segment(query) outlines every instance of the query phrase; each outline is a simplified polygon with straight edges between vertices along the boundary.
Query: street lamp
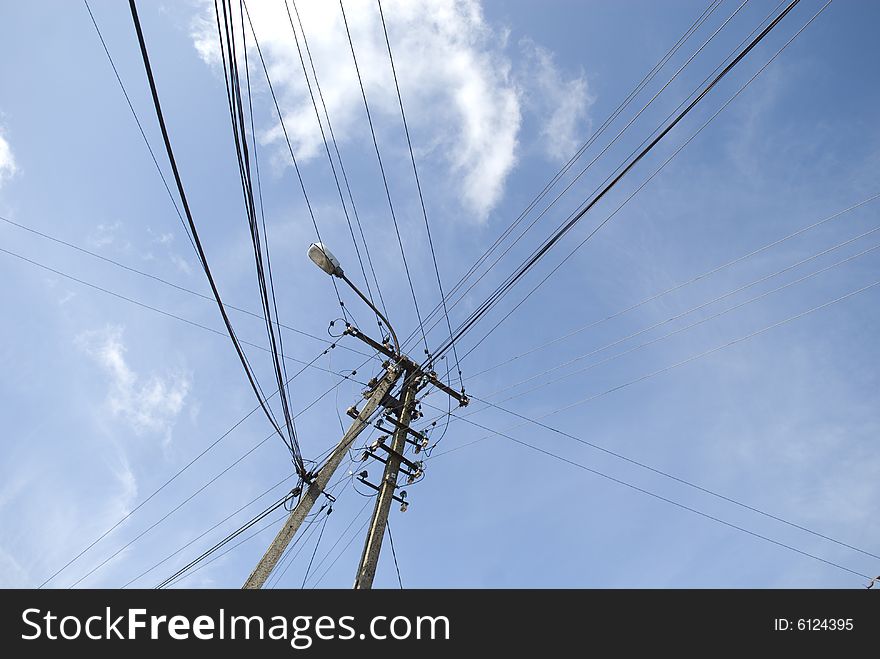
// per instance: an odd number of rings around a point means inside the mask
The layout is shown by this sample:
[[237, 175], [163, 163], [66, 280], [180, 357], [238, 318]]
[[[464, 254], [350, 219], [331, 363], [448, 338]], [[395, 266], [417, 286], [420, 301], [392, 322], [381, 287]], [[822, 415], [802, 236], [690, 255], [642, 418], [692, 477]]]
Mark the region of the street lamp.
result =
[[308, 250], [308, 256], [320, 269], [329, 275], [342, 279], [377, 315], [387, 326], [395, 346], [396, 355], [401, 356], [400, 346], [396, 334], [388, 320], [362, 292], [346, 277], [342, 268], [337, 258], [321, 243], [312, 243]]

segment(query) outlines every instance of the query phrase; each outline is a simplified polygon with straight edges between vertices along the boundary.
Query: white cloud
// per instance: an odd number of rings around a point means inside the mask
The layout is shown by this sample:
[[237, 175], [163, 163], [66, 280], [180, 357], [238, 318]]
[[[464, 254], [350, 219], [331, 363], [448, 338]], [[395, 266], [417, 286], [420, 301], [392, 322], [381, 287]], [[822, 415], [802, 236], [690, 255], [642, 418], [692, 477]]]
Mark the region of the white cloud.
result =
[[[520, 91], [511, 74], [511, 63], [504, 53], [508, 33], [487, 26], [478, 0], [385, 0], [383, 6], [413, 138], [420, 153], [437, 153], [459, 190], [464, 204], [478, 220], [483, 220], [502, 197], [505, 181], [514, 166], [521, 120]], [[298, 4], [337, 140], [362, 139], [366, 124], [359, 87], [337, 3], [302, 0]], [[298, 160], [321, 155], [322, 145], [284, 3], [251, 3], [249, 8], [285, 118], [285, 122]], [[371, 110], [380, 131], [387, 120], [389, 133], [401, 138], [399, 112], [378, 11], [374, 3], [348, 2], [346, 12]], [[206, 3], [193, 25], [192, 34], [197, 51], [206, 62], [217, 66], [219, 57], [212, 3]], [[283, 146], [283, 135], [279, 124], [260, 133], [261, 142]], [[252, 62], [257, 62], [257, 52], [251, 48]]]
[[17, 166], [10, 144], [5, 138], [2, 131], [0, 131], [0, 187], [17, 172]]
[[182, 410], [191, 384], [190, 374], [177, 371], [164, 377], [154, 375], [144, 378], [133, 371], [126, 361], [125, 356], [126, 349], [122, 341], [123, 329], [111, 326], [102, 330], [86, 332], [77, 337], [77, 342], [84, 351], [96, 360], [109, 377], [109, 390], [106, 402], [113, 415], [123, 418], [139, 434], [150, 432], [162, 434], [168, 440], [176, 419]]
[[585, 140], [590, 131], [590, 125], [588, 111], [594, 100], [590, 93], [587, 79], [582, 71], [577, 77], [566, 79], [556, 66], [551, 52], [528, 39], [523, 39], [520, 43], [525, 62], [527, 98], [530, 108], [537, 116], [541, 125], [540, 136], [544, 153], [554, 160], [567, 160]]
[[117, 221], [111, 224], [98, 224], [88, 239], [90, 246], [94, 248], [100, 248], [108, 246], [112, 244], [116, 241], [116, 237], [121, 227], [121, 223]]

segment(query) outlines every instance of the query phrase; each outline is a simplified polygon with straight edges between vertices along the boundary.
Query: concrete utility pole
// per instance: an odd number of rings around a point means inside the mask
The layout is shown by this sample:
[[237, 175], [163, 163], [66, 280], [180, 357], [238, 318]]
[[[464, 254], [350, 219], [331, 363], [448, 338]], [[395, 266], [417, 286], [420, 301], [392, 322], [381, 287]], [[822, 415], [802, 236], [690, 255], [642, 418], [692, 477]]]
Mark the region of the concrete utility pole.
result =
[[[402, 510], [406, 509], [405, 493], [396, 494], [397, 480], [404, 464], [409, 481], [420, 477], [423, 471], [423, 463], [405, 458], [406, 443], [415, 444], [414, 453], [418, 453], [429, 443], [426, 435], [409, 427], [410, 422], [422, 414], [415, 410], [418, 403], [416, 393], [429, 384], [457, 400], [460, 406], [467, 406], [469, 401], [463, 389], [459, 393], [440, 381], [433, 370], [425, 370], [402, 353], [396, 334], [388, 321], [375, 306], [345, 275], [337, 258], [322, 243], [312, 243], [307, 255], [326, 274], [342, 279], [376, 314], [389, 330], [390, 338], [378, 343], [347, 322], [343, 335], [354, 337], [389, 359], [383, 365], [387, 370], [381, 380], [371, 379], [364, 395], [370, 397], [360, 413], [353, 407], [346, 412], [356, 419], [325, 463], [312, 478], [307, 478], [309, 487], [243, 586], [249, 589], [261, 588], [316, 502], [324, 493], [331, 478], [356, 438], [368, 424], [372, 413], [381, 405], [391, 411], [384, 420], [394, 424], [394, 431], [384, 429], [380, 420], [375, 426], [393, 436], [391, 446], [386, 445], [382, 437], [371, 448], [383, 451], [387, 459], [367, 449], [363, 459], [371, 457], [385, 463], [382, 484], [374, 485], [366, 481], [366, 471], [361, 474], [361, 482], [377, 491], [377, 498], [354, 587], [358, 589], [368, 589], [372, 586], [392, 501], [400, 501]], [[403, 371], [405, 375], [398, 399], [390, 393]]]
[[315, 503], [323, 494], [330, 480], [356, 438], [369, 423], [370, 416], [383, 401], [400, 376], [401, 368], [395, 364], [390, 364], [385, 374], [376, 386], [363, 408], [330, 456], [311, 481], [308, 488], [302, 498], [291, 512], [286, 522], [244, 584], [243, 589], [257, 589], [261, 588]]
[[421, 380], [421, 374], [413, 370], [407, 370], [404, 380], [402, 396], [402, 406], [397, 410], [398, 418], [390, 449], [386, 449], [388, 456], [382, 481], [378, 488], [378, 494], [354, 585], [354, 589], [370, 589], [374, 579], [391, 505], [396, 497], [397, 481], [402, 462], [409, 462], [403, 455], [406, 445], [409, 424], [416, 401], [416, 392]]

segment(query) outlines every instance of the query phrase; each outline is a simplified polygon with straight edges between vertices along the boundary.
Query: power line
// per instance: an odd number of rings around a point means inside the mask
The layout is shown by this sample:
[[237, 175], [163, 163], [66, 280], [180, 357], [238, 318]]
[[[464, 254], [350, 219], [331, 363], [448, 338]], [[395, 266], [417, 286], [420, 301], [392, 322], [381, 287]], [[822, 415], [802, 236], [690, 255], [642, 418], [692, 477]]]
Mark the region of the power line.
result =
[[610, 320], [615, 319], [662, 297], [708, 277], [794, 238], [837, 219], [841, 216], [880, 198], [880, 192], [820, 220], [755, 249], [743, 255], [727, 261], [687, 280], [672, 286], [639, 301], [623, 309], [579, 327], [561, 336], [495, 364], [472, 375], [472, 377], [477, 377], [567, 339]]
[[370, 499], [367, 499], [361, 508], [349, 522], [343, 531], [342, 531], [337, 539], [324, 555], [323, 557], [315, 567], [316, 572], [320, 569], [338, 545], [348, 532], [352, 526], [360, 517], [370, 503]]
[[[459, 339], [466, 332], [488, 312], [506, 292], [510, 290], [563, 236], [567, 234], [588, 211], [592, 208], [668, 134], [729, 72], [759, 44], [801, 0], [794, 0], [739, 53], [703, 90], [699, 95], [695, 98], [632, 159], [611, 181], [567, 222], [544, 242], [525, 263], [518, 267], [510, 277], [489, 296], [456, 331], [455, 340]], [[448, 350], [450, 342], [446, 340], [436, 351], [437, 356]], [[610, 216], [598, 225], [588, 236], [594, 235], [610, 220]]]
[[[323, 580], [342, 555], [344, 554], [354, 540], [366, 528], [370, 521], [369, 515], [355, 532], [322, 574], [312, 586], [313, 589], [317, 587]], [[357, 520], [367, 507], [370, 502], [371, 498], [368, 498], [358, 515], [352, 522], [352, 523]], [[340, 538], [344, 535], [345, 531]], [[332, 547], [330, 551], [332, 552]], [[329, 557], [329, 552], [327, 556]]]
[[[479, 267], [488, 260], [492, 253], [523, 220], [580, 158], [583, 154], [605, 131], [613, 122], [629, 105], [640, 92], [646, 87], [686, 41], [720, 5], [720, 0], [712, 0], [707, 7], [678, 40], [618, 105], [616, 109], [607, 117], [599, 127], [556, 174], [551, 178], [514, 221], [472, 265], [448, 293], [451, 298]], [[426, 318], [426, 322], [438, 314], [442, 307], [439, 303]], [[413, 332], [404, 343], [408, 343], [417, 335]], [[490, 265], [478, 281], [488, 273]], [[461, 298], [450, 306], [455, 306]], [[473, 283], [468, 289], [473, 288]]]
[[[214, 562], [271, 527], [276, 525], [281, 522], [290, 514], [286, 512], [281, 516], [276, 518], [261, 527], [231, 547], [207, 560], [201, 562], [196, 566], [187, 571], [191, 575]], [[167, 585], [172, 585], [186, 576], [187, 573], [182, 573], [170, 581], [169, 580]], [[304, 537], [301, 535], [290, 545], [293, 547]], [[329, 491], [333, 491], [339, 482], [329, 487]]]
[[355, 69], [357, 76], [373, 143], [383, 182], [392, 220], [397, 238], [404, 267], [425, 346], [425, 353], [428, 354], [428, 346], [423, 323], [404, 248], [392, 200], [383, 162], [381, 156], [373, 123], [357, 59], [342, 0], [340, 0], [339, 4], [347, 37], [351, 52]]
[[323, 523], [311, 557], [306, 570], [301, 588], [305, 589], [305, 583], [308, 577], [316, 554], [320, 545], [329, 516], [332, 511], [332, 506], [330, 506], [325, 515]]
[[[341, 154], [332, 126], [327, 106], [325, 102], [304, 28], [295, 1], [293, 3], [299, 26], [303, 36], [304, 43], [319, 96], [327, 123], [328, 128], [337, 158], [352, 210], [364, 247], [365, 253], [381, 305], [387, 318], [388, 312], [372, 260], [370, 250], [365, 235]], [[371, 293], [369, 283], [367, 282], [368, 289]], [[381, 320], [377, 318], [377, 321], [381, 324]]]
[[240, 507], [232, 513], [215, 524], [205, 531], [190, 540], [182, 546], [125, 583], [122, 588], [126, 588], [175, 556], [186, 549], [212, 531], [264, 497], [271, 492], [290, 479], [292, 475], [287, 475], [278, 482]]
[[[397, 95], [398, 103], [405, 132], [407, 144], [421, 207], [440, 296], [450, 340], [452, 339], [452, 329], [449, 317], [435, 250], [421, 185], [415, 160], [413, 148], [403, 103], [383, 10], [380, 0], [377, 0], [384, 36]], [[464, 391], [462, 375], [456, 347], [453, 341], [452, 345], [458, 376], [462, 383], [462, 391]]]
[[160, 589], [168, 585], [173, 581], [197, 565], [212, 554], [227, 544], [276, 510], [284, 505], [289, 499], [291, 495], [287, 494], [250, 520], [192, 561], [156, 586], [156, 589]]
[[[306, 533], [299, 534], [295, 541], [287, 547], [278, 565], [276, 570], [273, 571], [272, 578], [268, 580], [265, 587], [274, 589], [286, 573], [289, 568], [302, 551], [317, 528], [314, 520], [309, 523], [310, 527]], [[320, 507], [318, 512], [314, 514], [316, 517], [322, 513], [329, 504], [325, 503]], [[303, 543], [297, 548], [301, 539]], [[282, 568], [281, 562], [285, 562]]]
[[[42, 582], [37, 588], [41, 588], [51, 581], [127, 520], [205, 455], [214, 448], [255, 412], [260, 409], [259, 404], [246, 414], [175, 473], [151, 493], [120, 518], [111, 526], [92, 541], [88, 545]], [[305, 367], [291, 377], [296, 377], [304, 371]], [[324, 352], [315, 357], [316, 361]]]
[[[284, 384], [286, 378], [283, 363], [283, 342], [282, 333], [276, 333], [271, 321], [273, 308], [277, 318], [277, 305], [274, 293], [274, 286], [270, 288], [266, 280], [266, 269], [271, 268], [268, 243], [261, 239], [260, 226], [257, 216], [256, 201], [251, 173], [252, 168], [245, 123], [244, 99], [241, 87], [235, 38], [235, 21], [230, 0], [222, 0], [223, 23], [221, 27], [220, 8], [215, 0], [215, 12], [221, 61], [223, 66], [229, 113], [239, 171], [241, 187], [250, 231], [259, 292], [262, 305], [273, 368], [288, 437], [286, 441], [298, 474], [303, 478], [307, 476], [297, 436], [295, 425], [291, 417], [288, 392]], [[246, 42], [244, 42], [245, 66], [247, 72]], [[244, 17], [241, 13], [242, 32], [244, 32]], [[256, 142], [254, 137], [254, 158], [256, 158]], [[247, 77], [248, 92], [250, 87], [249, 71]]]
[[[142, 277], [147, 278], [190, 295], [212, 302], [216, 303], [215, 298], [170, 281], [161, 277], [133, 267], [76, 244], [28, 226], [4, 216], [0, 216], [0, 221], [79, 252]], [[271, 321], [278, 327], [329, 345], [332, 341], [286, 324], [275, 319]], [[261, 320], [266, 321], [265, 316], [244, 308], [224, 302], [225, 307]], [[339, 346], [346, 350], [364, 356], [369, 356], [365, 352], [343, 345]]]
[[[662, 368], [653, 371], [619, 385], [604, 390], [541, 415], [539, 419], [546, 418], [585, 404], [620, 390], [675, 369], [765, 333], [862, 293], [880, 285], [879, 280], [804, 311], [771, 324], [705, 351], [701, 352]], [[486, 436], [457, 448], [477, 443], [490, 437]], [[471, 421], [464, 416], [452, 415], [457, 419]], [[433, 457], [435, 458], [458, 449], [452, 449]], [[490, 405], [494, 404], [474, 398]], [[520, 427], [524, 423], [507, 429]]]
[[[534, 388], [505, 399], [509, 400], [526, 394], [546, 385], [582, 373], [665, 339], [713, 320], [773, 294], [791, 287], [880, 249], [880, 243], [836, 262], [727, 308], [660, 336], [577, 370]], [[509, 390], [587, 358], [630, 339], [684, 317], [744, 290], [817, 258], [835, 249], [880, 230], [880, 226], [839, 245], [807, 258], [784, 269], [763, 277], [722, 295], [602, 346], [523, 380], [519, 381], [487, 395], [491, 396]]]
[[198, 254], [199, 258], [224, 322], [224, 324], [248, 379], [249, 383], [260, 403], [265, 415], [269, 419], [282, 441], [286, 441], [281, 430], [265, 402], [262, 392], [255, 378], [245, 354], [236, 336], [232, 325], [222, 301], [199, 238], [178, 168], [164, 118], [136, 6], [135, 0], [129, 0], [129, 5], [137, 36], [158, 122], [161, 130], [166, 151], [174, 176], [180, 198]]
[[[331, 169], [342, 208], [350, 233], [357, 257], [367, 288], [367, 292], [371, 303], [375, 306], [372, 290], [360, 252], [333, 159], [331, 155], [323, 124], [305, 64], [305, 59], [302, 52], [287, 0], [285, 0], [285, 6], [309, 94], [315, 113], [328, 161]], [[368, 248], [360, 221], [354, 208], [354, 203], [344, 170], [337, 143], [333, 134], [328, 111], [321, 92], [317, 74], [308, 44], [303, 25], [295, 2], [294, 7], [313, 75], [315, 79], [315, 86], [318, 91], [334, 146], [349, 193], [349, 197], [368, 256]], [[381, 330], [382, 324], [377, 313], [376, 316], [377, 323]], [[375, 280], [375, 270], [373, 274]], [[382, 303], [384, 309], [384, 299]]]
[[153, 162], [171, 202], [194, 252], [198, 255], [198, 251], [178, 205], [163, 172], [129, 96], [105, 40], [87, 0], [83, 0], [105, 53], [128, 106]]
[[[74, 587], [140, 539], [152, 530], [164, 522], [173, 514], [223, 476], [275, 436], [274, 431], [248, 450], [201, 486], [195, 491], [143, 531], [77, 580], [69, 587]], [[341, 383], [338, 383], [319, 396], [294, 416], [300, 416], [310, 409]]]
[[[323, 243], [312, 206], [299, 167], [287, 130], [278, 100], [269, 74], [268, 67], [264, 58], [246, 2], [241, 2], [251, 31], [261, 64], [279, 121], [297, 177], [307, 208], [309, 215], [319, 241]], [[343, 314], [347, 318], [348, 313], [342, 300], [334, 277], [330, 279]]]
[[577, 461], [566, 458], [534, 445], [503, 433], [495, 433], [513, 442], [531, 449], [537, 452], [593, 474], [691, 513], [772, 544], [827, 565], [860, 577], [870, 579], [871, 577], [837, 563], [797, 548], [793, 546], [727, 521], [721, 518], [674, 500], [587, 466]]
[[[4, 248], [0, 248], [0, 253], [4, 253], [25, 262], [62, 277], [142, 308], [182, 322], [202, 330], [221, 336], [228, 336], [223, 332], [156, 307], [147, 304], [130, 297], [123, 295], [56, 269]], [[301, 365], [309, 364], [310, 368], [330, 373], [339, 377], [345, 378], [346, 376], [290, 356], [285, 354], [285, 359]], [[238, 339], [239, 344], [268, 352], [270, 350], [264, 346], [247, 341]], [[369, 357], [368, 361], [373, 359], [375, 355]]]
[[[775, 60], [829, 5], [831, 0], [827, 1], [784, 45], [729, 98], [687, 139], [628, 196], [624, 200], [621, 204], [591, 231], [546, 275], [489, 330], [476, 344], [469, 349], [465, 356], [472, 352], [544, 284], [551, 277], [587, 242], [649, 183], [687, 146]], [[576, 213], [569, 217], [577, 217]]]
[[[207, 560], [205, 560], [188, 571], [188, 574], [191, 575], [218, 560], [243, 544], [261, 534], [261, 533], [283, 521], [287, 515], [285, 512], [283, 515], [272, 520], [238, 542], [231, 547]], [[169, 587], [188, 575], [184, 573], [171, 580], [169, 580], [165, 587]]]
[[390, 525], [390, 520], [386, 520], [386, 527], [388, 534], [393, 558], [398, 580], [399, 586], [402, 591], [403, 587], [400, 570], [396, 554], [395, 547], [391, 530]]
[[[475, 281], [471, 283], [468, 287], [451, 306], [455, 306], [465, 299], [467, 295], [525, 236], [568, 192], [581, 178], [627, 131], [632, 125], [660, 96], [708, 44], [712, 42], [721, 31], [739, 12], [745, 5], [748, 0], [744, 1], [697, 49], [672, 75], [666, 82], [617, 133], [605, 147], [588, 162], [548, 204], [532, 220], [502, 253], [497, 256], [494, 260]], [[703, 21], [707, 20], [712, 11], [703, 16]], [[610, 174], [603, 183], [607, 183], [611, 178]], [[748, 37], [737, 47], [738, 48], [747, 41]], [[711, 75], [704, 80], [703, 84], [710, 79]], [[521, 217], [517, 223], [525, 218]], [[436, 322], [429, 330], [436, 326]], [[702, 25], [702, 21], [696, 26]], [[752, 33], [759, 29], [760, 25]]]
[[[488, 403], [492, 407], [545, 429], [616, 458], [719, 499], [738, 506], [742, 508], [787, 525], [838, 545], [879, 560], [880, 556], [868, 551], [821, 533], [728, 496], [724, 495], [666, 471], [655, 467], [569, 433], [496, 404]], [[483, 426], [478, 426], [483, 429], [488, 429]]]

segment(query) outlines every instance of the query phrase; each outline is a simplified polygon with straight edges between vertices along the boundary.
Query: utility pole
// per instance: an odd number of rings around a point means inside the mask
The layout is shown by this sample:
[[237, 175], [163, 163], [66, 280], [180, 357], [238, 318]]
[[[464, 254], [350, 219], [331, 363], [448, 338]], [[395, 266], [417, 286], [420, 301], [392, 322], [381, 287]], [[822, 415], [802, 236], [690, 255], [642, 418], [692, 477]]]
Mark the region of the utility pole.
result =
[[369, 423], [370, 416], [385, 399], [389, 392], [400, 376], [401, 368], [393, 363], [388, 366], [385, 374], [375, 387], [364, 407], [356, 416], [354, 421], [337, 446], [310, 482], [305, 493], [290, 514], [286, 522], [244, 584], [242, 589], [257, 589], [261, 588], [281, 557], [284, 551], [298, 530], [316, 502], [325, 492], [326, 487], [356, 438]]
[[420, 372], [410, 368], [405, 371], [401, 407], [397, 410], [398, 420], [390, 448], [382, 446], [388, 455], [381, 484], [378, 487], [378, 494], [354, 585], [354, 589], [370, 589], [374, 579], [382, 543], [392, 502], [396, 499], [397, 480], [401, 469], [402, 462], [410, 463], [403, 455], [406, 445], [410, 421], [416, 401], [416, 391], [422, 380]]
[[[347, 412], [355, 420], [319, 471], [305, 477], [308, 488], [243, 586], [246, 590], [261, 588], [316, 502], [322, 495], [332, 499], [326, 490], [330, 480], [356, 438], [370, 422], [373, 412], [381, 406], [387, 409], [385, 418], [375, 422], [376, 427], [392, 436], [391, 446], [385, 445], [383, 436], [364, 452], [362, 460], [372, 458], [386, 464], [382, 481], [378, 486], [368, 482], [366, 470], [359, 475], [360, 482], [376, 490], [378, 494], [354, 587], [358, 589], [368, 589], [372, 586], [392, 501], [400, 502], [402, 511], [407, 508], [406, 492], [396, 493], [398, 477], [402, 471], [411, 483], [423, 475], [423, 463], [405, 456], [407, 442], [413, 445], [416, 454], [428, 445], [428, 437], [410, 427], [410, 423], [422, 414], [416, 410], [418, 390], [430, 385], [457, 400], [460, 406], [467, 406], [469, 401], [463, 387], [460, 393], [440, 381], [434, 370], [426, 370], [402, 353], [396, 334], [388, 321], [375, 306], [345, 275], [336, 257], [322, 243], [312, 243], [307, 255], [324, 273], [342, 279], [375, 313], [387, 327], [390, 335], [380, 343], [367, 336], [354, 326], [347, 323], [343, 335], [354, 337], [388, 359], [382, 364], [386, 371], [381, 379], [371, 378], [363, 397], [369, 398], [360, 413], [353, 405]], [[398, 399], [390, 393], [401, 374], [405, 373]], [[387, 430], [382, 424], [383, 420], [393, 424], [395, 430]]]

